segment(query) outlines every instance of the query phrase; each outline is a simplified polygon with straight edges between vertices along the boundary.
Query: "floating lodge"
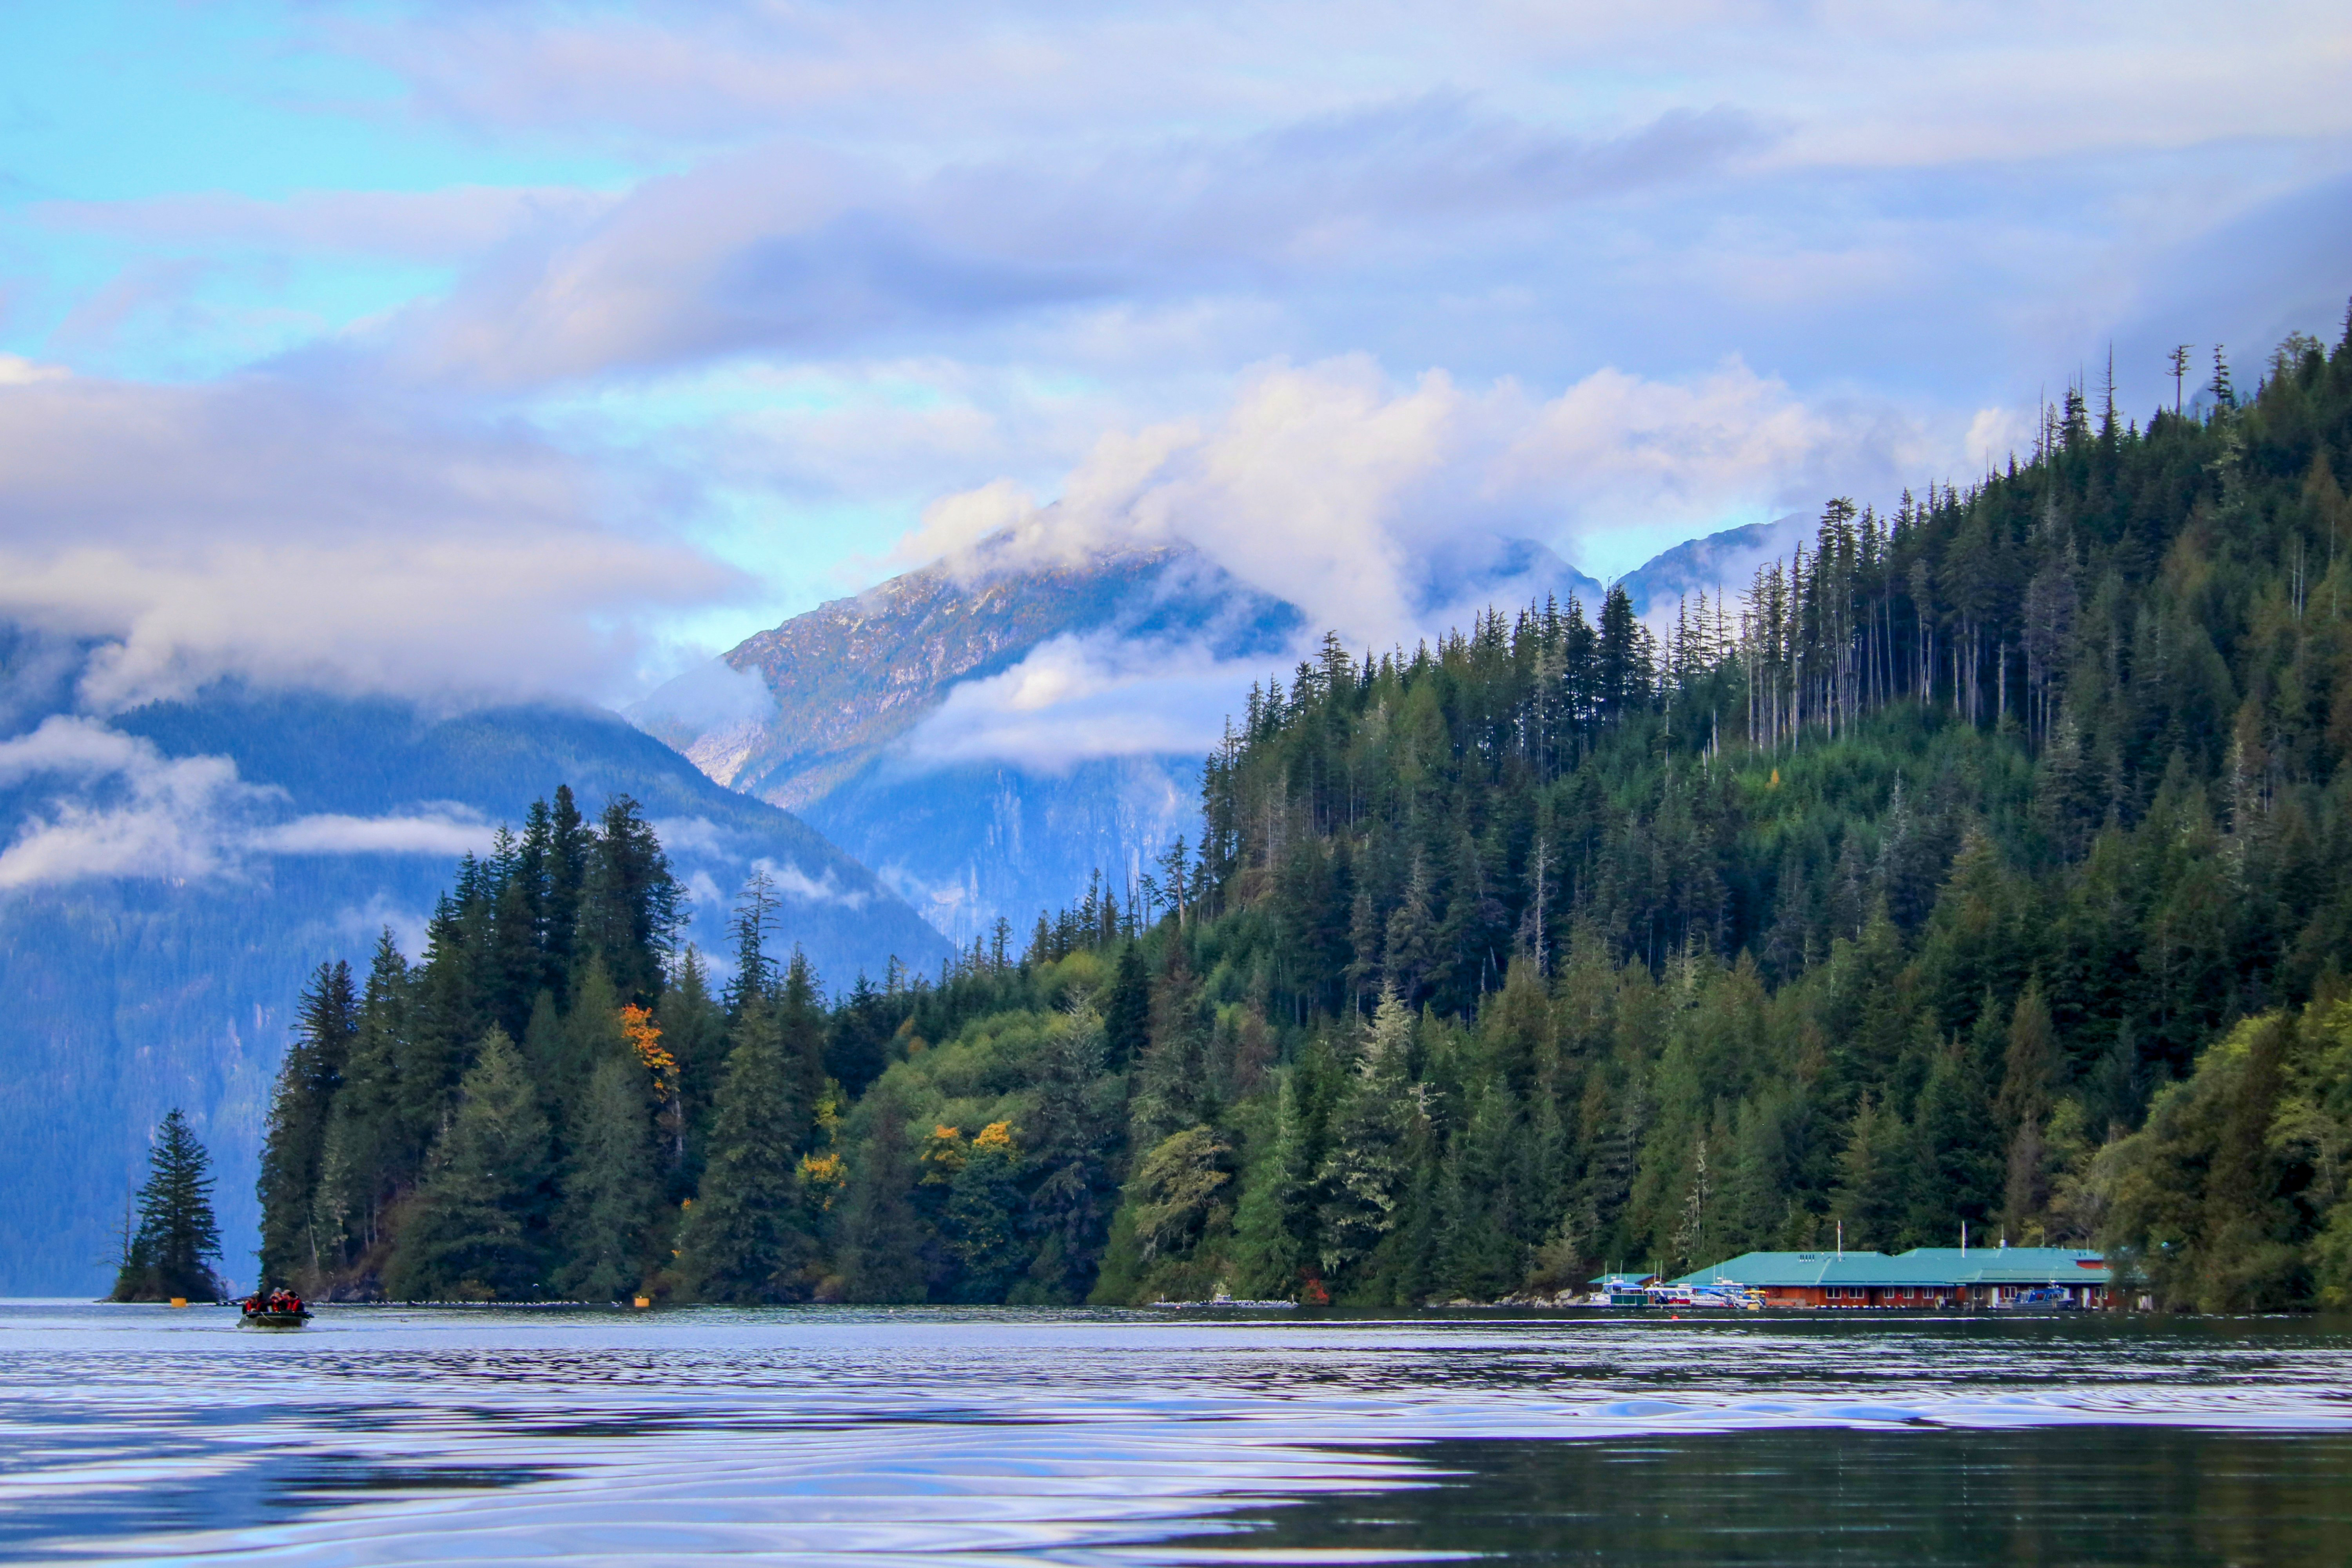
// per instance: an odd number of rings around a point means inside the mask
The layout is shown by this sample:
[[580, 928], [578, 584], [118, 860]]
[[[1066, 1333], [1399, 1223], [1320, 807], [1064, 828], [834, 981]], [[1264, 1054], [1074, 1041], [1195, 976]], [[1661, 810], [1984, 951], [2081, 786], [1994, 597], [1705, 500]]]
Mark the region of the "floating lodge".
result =
[[2095, 1309], [2109, 1306], [2113, 1275], [2105, 1258], [2096, 1252], [2060, 1247], [1918, 1247], [1896, 1256], [1861, 1251], [1749, 1252], [1665, 1283], [1669, 1288], [1738, 1289], [1768, 1307], [1852, 1309], [1948, 1308], [1951, 1307]]

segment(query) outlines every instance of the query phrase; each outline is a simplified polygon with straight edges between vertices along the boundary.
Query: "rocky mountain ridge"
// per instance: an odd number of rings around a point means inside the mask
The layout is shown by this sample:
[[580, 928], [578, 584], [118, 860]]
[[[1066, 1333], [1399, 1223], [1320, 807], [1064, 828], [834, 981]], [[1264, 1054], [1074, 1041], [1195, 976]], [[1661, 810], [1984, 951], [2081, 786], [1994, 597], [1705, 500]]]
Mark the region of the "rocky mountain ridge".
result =
[[[1200, 750], [1097, 755], [1045, 768], [1013, 758], [923, 760], [909, 743], [959, 688], [1009, 671], [1057, 638], [1103, 639], [1129, 650], [1204, 647], [1216, 658], [1263, 659], [1267, 672], [1280, 672], [1307, 625], [1297, 605], [1246, 585], [1185, 544], [1118, 547], [1081, 560], [1024, 563], [1001, 535], [958, 560], [936, 562], [759, 633], [629, 709], [630, 717], [724, 784], [796, 812], [869, 867], [951, 939], [967, 943], [1000, 917], [1021, 924], [1076, 895], [1095, 868], [1132, 874], [1179, 834], [1194, 836]], [[1480, 608], [1577, 597], [1594, 612], [1604, 586], [1534, 541], [1475, 536], [1433, 554], [1414, 601], [1433, 624], [1465, 623]], [[1780, 524], [1736, 530], [1670, 550], [1624, 579], [1638, 599], [1672, 607], [1673, 595], [1733, 569], [1741, 583]], [[1230, 710], [1244, 706], [1238, 679]]]

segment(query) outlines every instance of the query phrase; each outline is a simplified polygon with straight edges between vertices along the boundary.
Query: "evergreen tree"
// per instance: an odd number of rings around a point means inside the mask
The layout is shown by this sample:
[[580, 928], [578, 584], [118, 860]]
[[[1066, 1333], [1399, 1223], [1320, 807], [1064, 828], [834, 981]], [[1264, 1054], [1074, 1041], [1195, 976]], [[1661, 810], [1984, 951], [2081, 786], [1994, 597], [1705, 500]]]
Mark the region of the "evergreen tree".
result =
[[861, 971], [849, 994], [833, 1015], [824, 1051], [824, 1068], [852, 1097], [863, 1093], [889, 1063], [886, 1047], [895, 1026], [887, 998]]
[[733, 916], [736, 973], [728, 989], [725, 1002], [730, 1018], [739, 1017], [751, 998], [767, 994], [774, 984], [774, 967], [765, 950], [766, 939], [774, 929], [776, 903], [772, 879], [764, 869], [756, 869], [746, 883]]
[[1124, 1071], [1145, 1053], [1150, 1042], [1151, 985], [1140, 942], [1129, 942], [1122, 951], [1110, 996], [1103, 1013], [1107, 1069], [1113, 1072]]
[[[317, 1248], [320, 1278], [310, 1282], [312, 1294], [328, 1294], [334, 1279], [375, 1247], [393, 1195], [412, 1178], [425, 1150], [407, 1121], [402, 1081], [410, 1021], [412, 973], [387, 931], [379, 936], [337, 1087], [328, 1110], [314, 1188], [299, 1195], [289, 1182], [270, 1182], [263, 1192], [265, 1236], [303, 1234], [302, 1251]], [[302, 1210], [297, 1217], [280, 1217], [277, 1205], [299, 1202]]]
[[803, 1300], [811, 1287], [804, 1273], [814, 1253], [804, 1226], [796, 1167], [807, 1110], [793, 1102], [792, 1080], [779, 1043], [776, 1021], [764, 998], [753, 995], [738, 1019], [715, 1109], [699, 1194], [685, 1218], [679, 1270], [692, 1290], [705, 1300], [746, 1303]]
[[542, 986], [551, 992], [560, 1011], [569, 1007], [569, 991], [580, 942], [580, 924], [587, 888], [593, 836], [586, 826], [569, 784], [558, 784], [548, 816], [547, 840], [543, 857], [546, 889], [541, 905]]
[[2058, 1049], [2053, 1023], [2038, 984], [2030, 984], [2019, 997], [2008, 1029], [2002, 1084], [1995, 1108], [2009, 1139], [2003, 1215], [2006, 1229], [2021, 1241], [2029, 1226], [2046, 1206], [2050, 1196], [2046, 1131], [2058, 1067]]
[[394, 1298], [407, 1300], [516, 1300], [544, 1294], [547, 1203], [551, 1160], [549, 1129], [520, 1055], [502, 1031], [494, 1029], [480, 1041], [474, 1064], [464, 1076], [449, 1128], [435, 1144], [424, 1178], [387, 1267], [384, 1287]]
[[264, 1216], [259, 1259], [265, 1280], [316, 1279], [324, 1267], [341, 1264], [340, 1250], [331, 1247], [323, 1260], [310, 1220], [313, 1197], [319, 1187], [332, 1106], [358, 1030], [358, 1005], [347, 963], [320, 963], [301, 996], [293, 1042], [280, 1068], [261, 1158], [257, 1189]]
[[826, 1022], [818, 978], [804, 952], [796, 944], [786, 966], [775, 1004], [776, 1039], [795, 1116], [792, 1132], [796, 1142], [804, 1142], [809, 1135], [811, 1117], [825, 1089]]
[[212, 1181], [208, 1153], [188, 1126], [184, 1112], [175, 1107], [163, 1117], [150, 1144], [149, 1176], [137, 1197], [137, 1228], [129, 1239], [110, 1299], [117, 1301], [184, 1300], [210, 1301], [220, 1299], [220, 1283], [211, 1266], [220, 1258], [219, 1227], [211, 1205]]
[[1146, 1047], [1135, 1066], [1130, 1112], [1132, 1142], [1146, 1149], [1182, 1128], [1216, 1118], [1216, 1093], [1208, 1071], [1206, 1032], [1202, 1026], [1200, 989], [1181, 939], [1171, 942], [1167, 961], [1152, 990]]
[[1412, 1018], [1393, 990], [1385, 992], [1369, 1026], [1348, 1088], [1333, 1115], [1330, 1149], [1318, 1175], [1319, 1259], [1326, 1280], [1337, 1281], [1344, 1270], [1362, 1261], [1396, 1226], [1409, 1180], [1404, 1147], [1411, 1114], [1408, 1089]]
[[[1167, 1279], [1171, 1271], [1169, 1265], [1193, 1253], [1205, 1236], [1223, 1230], [1231, 1217], [1230, 1188], [1234, 1171], [1234, 1148], [1211, 1127], [1198, 1125], [1175, 1132], [1142, 1154], [1128, 1184], [1126, 1210], [1139, 1265], [1149, 1279]], [[1187, 1279], [1188, 1293], [1205, 1293], [1206, 1280]]]
[[1844, 1244], [1853, 1249], [1894, 1249], [1905, 1227], [1907, 1134], [1900, 1120], [1879, 1106], [1865, 1092], [1849, 1126], [1844, 1147], [1836, 1162], [1837, 1184], [1832, 1196], [1832, 1215], [1843, 1227]]
[[1080, 1006], [1049, 1035], [1038, 1063], [1032, 1131], [1032, 1166], [1039, 1173], [1027, 1203], [1027, 1221], [1037, 1241], [1027, 1293], [1042, 1304], [1068, 1304], [1086, 1300], [1093, 1290], [1111, 1206], [1110, 1148], [1117, 1120], [1105, 1100], [1105, 1026], [1091, 1006]]
[[862, 1145], [841, 1229], [842, 1278], [849, 1300], [885, 1303], [922, 1301], [927, 1294], [920, 1259], [923, 1239], [920, 1224], [908, 1195], [913, 1181], [904, 1106], [886, 1082], [873, 1098], [870, 1130]]
[[660, 1168], [653, 1146], [652, 1105], [645, 1067], [632, 1058], [609, 1054], [593, 1070], [570, 1140], [572, 1152], [559, 1226], [565, 1257], [556, 1282], [566, 1294], [588, 1300], [616, 1300], [631, 1296], [647, 1274], [647, 1239], [661, 1195], [656, 1181]]
[[690, 1195], [701, 1178], [709, 1131], [730, 1046], [727, 1016], [710, 992], [708, 973], [698, 952], [690, 945], [683, 954], [671, 984], [666, 990], [658, 1010], [659, 1027], [677, 1063], [681, 1105], [683, 1147], [677, 1153], [668, 1199], [674, 1204]]
[[1304, 1287], [1311, 1259], [1314, 1170], [1307, 1155], [1294, 1071], [1282, 1074], [1276, 1092], [1275, 1134], [1246, 1177], [1235, 1216], [1235, 1291], [1251, 1299], [1295, 1299]]
[[1976, 1055], [1963, 1043], [1956, 1041], [1937, 1052], [1920, 1096], [1913, 1124], [1906, 1237], [1911, 1245], [1954, 1245], [1964, 1221], [1981, 1236], [1987, 1216], [1995, 1211], [2000, 1193], [1996, 1128]]
[[620, 795], [608, 801], [591, 845], [580, 908], [580, 939], [588, 952], [601, 959], [615, 992], [625, 1001], [648, 1006], [657, 1001], [666, 977], [666, 964], [685, 916], [686, 892], [672, 874], [666, 852], [635, 799]]
[[621, 1012], [624, 996], [607, 973], [602, 952], [590, 953], [574, 981], [572, 1005], [551, 1042], [552, 1053], [543, 1066], [533, 1061], [535, 1074], [557, 1128], [569, 1130], [597, 1064], [625, 1055], [628, 1048], [622, 1033]]

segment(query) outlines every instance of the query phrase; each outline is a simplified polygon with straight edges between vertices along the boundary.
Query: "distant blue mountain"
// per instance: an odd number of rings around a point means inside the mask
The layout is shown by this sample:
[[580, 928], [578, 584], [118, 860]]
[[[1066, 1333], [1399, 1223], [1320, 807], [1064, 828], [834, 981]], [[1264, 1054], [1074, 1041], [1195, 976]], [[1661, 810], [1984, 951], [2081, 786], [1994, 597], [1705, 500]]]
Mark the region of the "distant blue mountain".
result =
[[1791, 514], [1772, 521], [1724, 531], [1685, 542], [1662, 552], [1620, 580], [1637, 615], [1645, 617], [1672, 611], [1677, 601], [1704, 593], [1711, 603], [1726, 594], [1735, 597], [1751, 584], [1756, 569], [1766, 561], [1785, 558], [1799, 541], [1809, 538], [1812, 527], [1802, 515]]
[[[967, 943], [1002, 917], [1024, 931], [1037, 913], [1074, 900], [1097, 868], [1122, 885], [1180, 835], [1197, 839], [1200, 751], [1098, 756], [1048, 768], [1004, 761], [944, 763], [911, 754], [916, 732], [958, 687], [1010, 670], [1056, 637], [1104, 638], [1130, 649], [1203, 647], [1220, 659], [1260, 658], [1276, 674], [1312, 629], [1296, 606], [1246, 586], [1186, 545], [1128, 548], [1073, 563], [1022, 563], [999, 538], [963, 559], [935, 563], [793, 618], [666, 686], [628, 712], [722, 783], [793, 810], [873, 869], [944, 933]], [[1431, 625], [1465, 624], [1480, 610], [1577, 599], [1595, 614], [1604, 587], [1538, 542], [1471, 531], [1442, 544], [1424, 560], [1413, 609]], [[1229, 705], [1242, 708], [1242, 681]]]
[[1582, 604], [1588, 616], [1596, 616], [1606, 587], [1538, 542], [1474, 534], [1437, 549], [1423, 563], [1423, 575], [1415, 607], [1424, 621], [1436, 626], [1466, 626], [1477, 613], [1493, 606], [1511, 610], [1552, 600], [1564, 606], [1573, 598]]
[[1115, 874], [1145, 862], [1179, 834], [1196, 835], [1199, 753], [1084, 758], [1053, 769], [986, 762], [913, 763], [906, 742], [957, 686], [1004, 673], [1056, 637], [1095, 637], [1129, 647], [1204, 647], [1217, 658], [1264, 658], [1273, 668], [1305, 627], [1297, 608], [1250, 589], [1185, 547], [1118, 550], [1079, 563], [1006, 563], [985, 544], [974, 558], [928, 566], [791, 619], [652, 694], [629, 713], [722, 783], [795, 811], [879, 875], [942, 931], [967, 943], [1002, 916], [1025, 931], [1037, 911], [1070, 901], [1097, 868]]
[[[401, 701], [223, 689], [94, 721], [59, 718], [78, 660], [72, 648], [0, 631], [0, 839], [16, 859], [0, 858], [0, 989], [14, 1004], [0, 1084], [0, 1294], [99, 1291], [125, 1197], [142, 1169], [146, 1131], [173, 1104], [185, 1108], [215, 1156], [230, 1275], [251, 1277], [255, 1159], [292, 1002], [314, 964], [339, 956], [362, 965], [380, 929], [391, 925], [414, 958], [424, 920], [452, 873], [452, 838], [520, 819], [530, 802], [568, 781], [592, 814], [615, 793], [638, 799], [695, 894], [693, 938], [723, 950], [725, 910], [755, 861], [771, 866], [784, 890], [782, 943], [803, 944], [829, 983], [845, 985], [861, 968], [877, 975], [892, 956], [928, 968], [947, 953], [945, 940], [869, 872], [790, 814], [715, 784], [677, 753], [607, 711], [526, 705], [440, 716]], [[31, 852], [110, 854], [128, 841], [136, 851], [118, 873], [64, 879], [58, 864], [32, 864]], [[66, 752], [144, 741], [155, 748], [131, 774], [75, 763]]]

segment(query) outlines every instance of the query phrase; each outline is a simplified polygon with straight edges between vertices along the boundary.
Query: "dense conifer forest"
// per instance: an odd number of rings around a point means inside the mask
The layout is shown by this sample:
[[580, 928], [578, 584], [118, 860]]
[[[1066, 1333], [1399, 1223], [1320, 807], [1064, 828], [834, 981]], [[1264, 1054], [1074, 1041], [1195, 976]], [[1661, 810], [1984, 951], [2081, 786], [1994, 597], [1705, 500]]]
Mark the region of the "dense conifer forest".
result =
[[261, 1183], [267, 1276], [341, 1297], [1075, 1302], [1234, 1295], [1388, 1305], [1562, 1289], [1612, 1264], [1685, 1269], [1755, 1247], [1898, 1247], [1972, 1238], [2105, 1247], [2168, 1304], [2210, 1309], [2352, 1303], [2352, 1205], [2340, 1202], [2352, 1135], [2352, 511], [2336, 478], [2352, 462], [2352, 319], [2339, 345], [2291, 337], [2243, 396], [2221, 356], [2200, 406], [2131, 422], [2080, 387], [2047, 414], [2035, 453], [1964, 489], [1932, 485], [1887, 511], [1832, 500], [1812, 544], [1654, 637], [1624, 597], [1491, 615], [1433, 646], [1358, 655], [1339, 644], [1257, 690], [1205, 772], [1202, 842], [1017, 935], [1001, 926], [940, 971], [823, 991], [758, 880], [743, 892], [724, 983], [675, 941], [681, 894], [650, 831], [625, 799], [586, 826], [563, 791], [486, 860], [466, 862], [413, 967], [386, 939], [365, 976], [320, 968], [279, 1085]]

